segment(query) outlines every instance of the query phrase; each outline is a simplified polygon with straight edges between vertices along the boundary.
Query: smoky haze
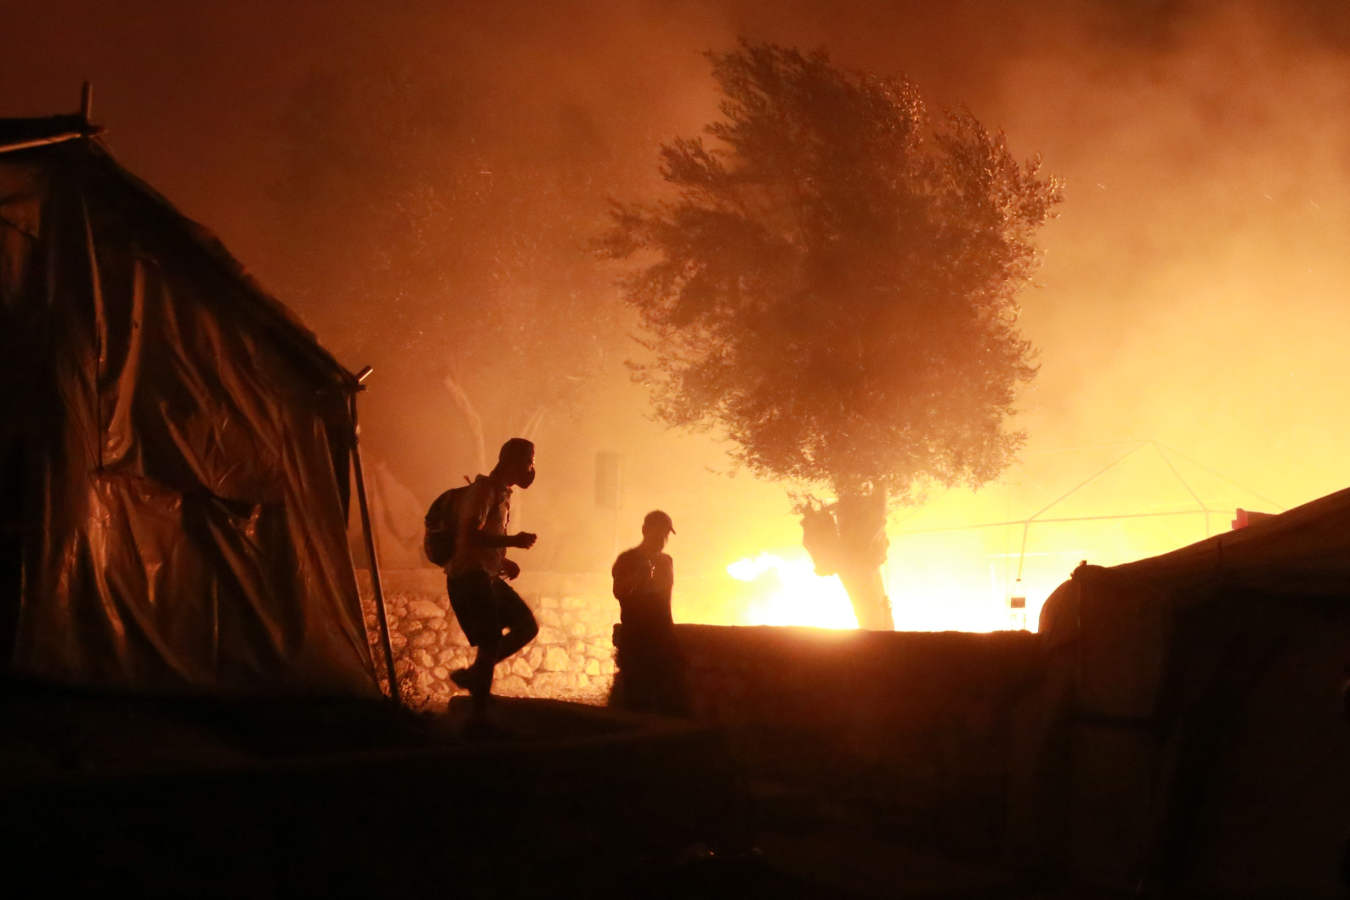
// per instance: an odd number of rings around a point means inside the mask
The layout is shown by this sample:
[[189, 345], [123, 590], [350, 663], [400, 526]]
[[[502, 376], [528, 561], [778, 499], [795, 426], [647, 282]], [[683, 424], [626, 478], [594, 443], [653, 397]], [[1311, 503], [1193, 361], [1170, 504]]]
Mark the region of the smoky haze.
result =
[[[365, 441], [376, 463], [411, 491], [411, 510], [479, 462], [440, 371], [447, 358], [478, 360], [453, 330], [490, 304], [522, 322], [519, 343], [455, 372], [479, 414], [489, 451], [520, 425], [535, 393], [530, 364], [547, 371], [549, 403], [538, 421], [540, 477], [520, 512], [542, 536], [531, 565], [604, 570], [614, 550], [634, 541], [642, 512], [659, 505], [673, 514], [681, 584], [719, 577], [729, 561], [797, 543], [799, 532], [781, 488], [726, 474], [731, 465], [711, 437], [667, 433], [645, 418], [645, 397], [628, 382], [622, 360], [639, 352], [609, 278], [584, 252], [609, 196], [631, 199], [656, 192], [659, 142], [694, 133], [717, 112], [703, 50], [729, 48], [739, 36], [828, 51], [839, 65], [911, 77], [935, 106], [967, 106], [986, 125], [1004, 129], [1017, 156], [1039, 154], [1068, 187], [1060, 218], [1041, 234], [1046, 262], [1023, 299], [1025, 332], [1040, 350], [1041, 373], [1020, 403], [1029, 459], [1136, 438], [1160, 440], [1286, 506], [1345, 487], [1347, 313], [1350, 137], [1350, 13], [1339, 4], [1092, 2], [996, 3], [746, 2], [415, 4], [376, 13], [368, 3], [51, 3], [8, 13], [0, 45], [1, 116], [71, 111], [82, 79], [95, 82], [95, 114], [120, 160], [209, 228], [351, 368], [378, 367], [363, 403]], [[596, 508], [593, 482], [598, 451], [625, 457], [623, 509]], [[1031, 462], [1018, 477], [1023, 516], [1060, 489]], [[547, 308], [546, 327], [529, 330], [532, 311]], [[700, 617], [687, 593], [683, 617]]]

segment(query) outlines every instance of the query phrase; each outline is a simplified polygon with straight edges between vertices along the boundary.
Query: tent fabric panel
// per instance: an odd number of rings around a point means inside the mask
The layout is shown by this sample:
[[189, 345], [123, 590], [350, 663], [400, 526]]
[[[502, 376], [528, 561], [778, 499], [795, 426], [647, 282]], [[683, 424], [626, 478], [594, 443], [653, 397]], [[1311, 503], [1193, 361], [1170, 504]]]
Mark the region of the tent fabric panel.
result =
[[1222, 597], [1255, 593], [1270, 597], [1350, 599], [1350, 490], [1340, 491], [1240, 530], [1220, 535], [1160, 556], [1109, 568], [1083, 565], [1046, 600], [1041, 612], [1040, 633], [1050, 647], [1080, 641], [1078, 652], [1086, 661], [1079, 677], [1079, 694], [1085, 709], [1100, 715], [1149, 716], [1160, 692], [1163, 658], [1178, 651], [1171, 646], [1171, 629], [1188, 608], [1222, 601]]
[[95, 170], [107, 207], [125, 210], [134, 214], [141, 228], [153, 229], [167, 250], [179, 258], [192, 260], [194, 276], [224, 279], [239, 298], [233, 313], [248, 323], [252, 333], [270, 335], [273, 342], [285, 349], [293, 363], [307, 367], [312, 379], [329, 382], [349, 391], [359, 388], [354, 376], [318, 343], [315, 336], [291, 310], [263, 289], [211, 231], [199, 223], [185, 216], [151, 186], [120, 166], [96, 141], [85, 141], [79, 148], [54, 151], [81, 155], [80, 163]]
[[1220, 583], [1229, 588], [1260, 590], [1273, 594], [1288, 594], [1332, 596], [1350, 594], [1350, 492], [1347, 488], [1277, 515], [1159, 556], [1118, 566], [1111, 570], [1124, 577], [1190, 585]]
[[1070, 869], [1095, 883], [1131, 886], [1140, 884], [1148, 867], [1158, 788], [1155, 766], [1158, 749], [1155, 737], [1144, 731], [1076, 721], [1067, 727], [1069, 754], [1065, 856]]
[[12, 154], [0, 168], [0, 345], [12, 373], [18, 373], [7, 390], [0, 393], [0, 659], [7, 658], [14, 642], [19, 610], [25, 543], [33, 524], [21, 512], [35, 507], [24, 499], [32, 485], [23, 435], [36, 430], [35, 418], [56, 399], [48, 394], [45, 402], [38, 399], [45, 386], [38, 375], [46, 366], [49, 355], [41, 305], [29, 301], [41, 296], [41, 255], [37, 252], [44, 200], [48, 193], [47, 170], [31, 161], [31, 155]]
[[292, 527], [283, 504], [243, 507], [201, 494], [187, 496], [149, 480], [114, 474], [96, 475], [90, 491], [87, 520], [57, 577], [60, 602], [33, 609], [15, 652], [20, 670], [53, 681], [121, 688], [187, 689], [206, 688], [248, 693], [294, 693], [369, 694], [370, 679], [363, 667], [348, 663], [356, 655], [347, 635], [319, 620], [305, 602], [288, 607], [275, 601], [301, 589], [309, 599], [323, 590], [308, 571], [287, 535]]
[[[1241, 529], [1156, 557], [1108, 569], [1083, 565], [1050, 596], [1042, 610], [1041, 633], [1051, 660], [1027, 744], [1038, 749], [1041, 767], [1053, 756], [1058, 775], [1026, 781], [1016, 812], [1025, 821], [1062, 821], [1075, 846], [1066, 862], [1070, 871], [1125, 889], [1141, 883], [1186, 891], [1339, 896], [1337, 866], [1350, 806], [1350, 780], [1344, 767], [1350, 744], [1337, 689], [1344, 676], [1350, 630], [1350, 491], [1341, 491]], [[1115, 738], [1067, 741], [1084, 730], [1137, 735], [1137, 759], [1115, 758], [1098, 744]], [[1131, 792], [1116, 789], [1124, 782], [1152, 784], [1147, 816]], [[1105, 816], [1134, 823], [1135, 832], [1117, 834], [1096, 824]], [[1054, 848], [1033, 842], [1032, 852], [1049, 858]], [[1077, 777], [1094, 766], [1102, 768], [1096, 777]]]
[[1337, 685], [1342, 680], [1350, 641], [1350, 607], [1280, 605], [1278, 616], [1268, 614], [1268, 599], [1253, 597], [1243, 614], [1259, 626], [1259, 636], [1248, 637], [1240, 657], [1217, 673], [1210, 691], [1212, 700], [1201, 721], [1188, 723], [1195, 739], [1202, 727], [1208, 732], [1192, 754], [1191, 773], [1178, 772], [1178, 778], [1190, 777], [1199, 783], [1191, 790], [1193, 807], [1176, 835], [1177, 883], [1216, 894], [1314, 897], [1342, 896], [1337, 867], [1350, 823], [1350, 778], [1344, 762], [1350, 758], [1350, 729], [1344, 719]]
[[1151, 585], [1141, 586], [1108, 576], [1104, 571], [1083, 567], [1075, 578], [1079, 644], [1073, 649], [1081, 661], [1076, 682], [1075, 707], [1077, 715], [1141, 720], [1154, 714], [1168, 654], [1173, 624], [1173, 609], [1168, 593]]
[[35, 250], [43, 275], [24, 303], [44, 311], [50, 346], [26, 401], [32, 424], [21, 436], [27, 468], [25, 575], [13, 653], [15, 670], [63, 682], [143, 690], [374, 695], [377, 691], [345, 534], [346, 502], [335, 468], [345, 470], [350, 428], [343, 382], [293, 352], [290, 339], [257, 324], [250, 290], [205, 258], [148, 207], [127, 201], [125, 183], [107, 182], [97, 160], [55, 179], [43, 205], [42, 240]]

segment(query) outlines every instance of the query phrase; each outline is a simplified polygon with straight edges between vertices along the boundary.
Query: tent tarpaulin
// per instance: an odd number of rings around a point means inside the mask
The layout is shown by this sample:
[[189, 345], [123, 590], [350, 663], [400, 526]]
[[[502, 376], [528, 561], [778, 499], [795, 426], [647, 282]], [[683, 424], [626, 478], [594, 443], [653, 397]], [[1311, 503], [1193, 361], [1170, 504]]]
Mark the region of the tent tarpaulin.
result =
[[[12, 673], [67, 684], [147, 691], [374, 696], [377, 692], [346, 535], [353, 379], [278, 302], [264, 293], [215, 239], [124, 169], [94, 140], [83, 139], [0, 154], [0, 327], [10, 374], [3, 399], [4, 591], [0, 622]], [[31, 136], [36, 124], [0, 123], [0, 134]]]
[[1028, 707], [1022, 776], [1014, 791], [1012, 829], [1017, 855], [1118, 887], [1271, 896], [1343, 896], [1338, 874], [1343, 843], [1350, 832], [1350, 724], [1344, 720], [1339, 689], [1350, 658], [1350, 489], [1170, 553], [1112, 568], [1082, 565], [1045, 603], [1040, 636], [1048, 652], [1045, 680]]

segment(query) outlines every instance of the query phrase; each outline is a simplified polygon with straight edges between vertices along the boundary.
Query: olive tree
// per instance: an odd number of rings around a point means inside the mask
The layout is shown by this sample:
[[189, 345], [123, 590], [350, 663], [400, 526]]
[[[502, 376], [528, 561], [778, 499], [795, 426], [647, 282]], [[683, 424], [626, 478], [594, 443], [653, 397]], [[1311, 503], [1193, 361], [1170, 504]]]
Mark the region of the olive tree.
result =
[[1040, 173], [1039, 159], [1018, 162], [1001, 133], [991, 133], [968, 112], [932, 114], [910, 81], [838, 68], [826, 54], [744, 42], [730, 52], [708, 54], [721, 97], [720, 114], [700, 135], [663, 144], [660, 166], [669, 194], [632, 202], [615, 201], [602, 251], [626, 265], [620, 288], [639, 316], [647, 357], [632, 365], [651, 391], [657, 415], [670, 425], [712, 428], [729, 438], [738, 460], [756, 474], [796, 485], [794, 495], [817, 572], [839, 574], [863, 628], [894, 628], [880, 570], [886, 554], [886, 508], [914, 500], [925, 484], [984, 484], [1007, 466], [1024, 438], [1008, 424], [1017, 390], [1036, 374], [1032, 347], [1019, 330], [1017, 297], [1039, 260], [1033, 237], [1061, 199], [1060, 184]]

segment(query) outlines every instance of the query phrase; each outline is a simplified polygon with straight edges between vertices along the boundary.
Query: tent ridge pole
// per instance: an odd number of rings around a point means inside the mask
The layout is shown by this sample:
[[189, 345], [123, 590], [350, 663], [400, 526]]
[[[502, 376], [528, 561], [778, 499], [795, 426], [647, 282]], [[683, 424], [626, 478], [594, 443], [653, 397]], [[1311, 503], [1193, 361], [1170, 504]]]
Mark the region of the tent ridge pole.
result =
[[82, 132], [65, 132], [59, 134], [5, 144], [0, 144], [0, 154], [35, 148], [79, 139], [89, 136]]
[[[370, 578], [380, 629], [380, 638], [385, 657], [389, 684], [390, 699], [397, 705], [401, 705], [401, 695], [396, 674], [389, 626], [365, 487], [359, 444], [359, 428], [357, 423], [356, 392], [350, 394], [350, 415], [352, 423], [352, 460], [364, 539], [370, 565]], [[366, 367], [356, 378], [360, 384], [370, 373], [371, 367]], [[358, 385], [357, 390], [363, 389], [363, 385]]]

